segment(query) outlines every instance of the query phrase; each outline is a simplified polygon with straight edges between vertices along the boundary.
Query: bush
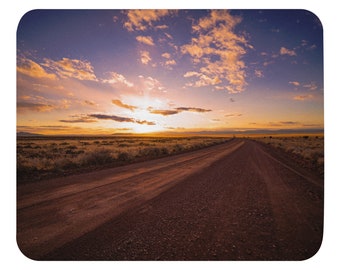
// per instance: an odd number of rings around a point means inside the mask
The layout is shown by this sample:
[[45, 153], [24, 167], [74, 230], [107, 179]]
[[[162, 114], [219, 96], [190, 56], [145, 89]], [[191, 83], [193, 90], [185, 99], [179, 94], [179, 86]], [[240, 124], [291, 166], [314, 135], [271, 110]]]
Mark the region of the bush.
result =
[[131, 159], [130, 155], [128, 154], [130, 153], [125, 152], [121, 152], [120, 154], [119, 152], [117, 159], [120, 161], [127, 161]]
[[102, 165], [106, 164], [111, 163], [115, 160], [114, 159], [111, 154], [111, 151], [107, 149], [100, 149], [84, 154], [83, 159], [82, 157], [81, 163], [84, 165], [92, 166], [97, 165]]

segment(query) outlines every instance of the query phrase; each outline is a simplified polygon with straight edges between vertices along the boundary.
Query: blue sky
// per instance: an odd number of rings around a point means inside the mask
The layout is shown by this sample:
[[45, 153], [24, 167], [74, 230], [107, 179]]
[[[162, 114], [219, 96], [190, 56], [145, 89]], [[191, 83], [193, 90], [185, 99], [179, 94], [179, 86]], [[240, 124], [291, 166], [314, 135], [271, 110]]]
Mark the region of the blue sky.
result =
[[17, 130], [47, 134], [104, 134], [134, 132], [140, 133], [156, 131], [172, 132], [271, 129], [320, 129], [324, 126], [323, 79], [323, 35], [321, 23], [315, 15], [305, 10], [106, 10], [88, 11], [37, 10], [27, 13], [20, 21], [17, 32]]

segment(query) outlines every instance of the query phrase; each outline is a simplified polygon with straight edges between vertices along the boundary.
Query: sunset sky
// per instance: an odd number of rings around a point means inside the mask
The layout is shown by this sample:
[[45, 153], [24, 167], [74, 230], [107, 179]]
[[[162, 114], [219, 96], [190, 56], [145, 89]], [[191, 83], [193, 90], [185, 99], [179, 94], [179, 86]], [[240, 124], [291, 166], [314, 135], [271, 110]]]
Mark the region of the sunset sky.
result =
[[323, 37], [321, 24], [317, 17], [308, 11], [298, 10], [145, 10], [113, 10], [81, 11], [41, 10], [28, 12], [20, 21], [17, 32], [17, 131], [44, 134], [94, 134], [207, 131], [212, 132], [254, 130], [301, 129], [324, 129], [323, 77]]

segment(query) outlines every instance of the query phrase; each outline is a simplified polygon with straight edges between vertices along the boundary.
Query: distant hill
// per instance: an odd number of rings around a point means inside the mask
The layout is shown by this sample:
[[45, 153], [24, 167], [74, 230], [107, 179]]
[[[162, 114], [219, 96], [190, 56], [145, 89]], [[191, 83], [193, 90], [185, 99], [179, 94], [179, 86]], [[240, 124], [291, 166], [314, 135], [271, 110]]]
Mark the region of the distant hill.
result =
[[27, 132], [17, 132], [17, 136], [20, 137], [36, 136], [43, 136], [40, 134], [33, 133]]

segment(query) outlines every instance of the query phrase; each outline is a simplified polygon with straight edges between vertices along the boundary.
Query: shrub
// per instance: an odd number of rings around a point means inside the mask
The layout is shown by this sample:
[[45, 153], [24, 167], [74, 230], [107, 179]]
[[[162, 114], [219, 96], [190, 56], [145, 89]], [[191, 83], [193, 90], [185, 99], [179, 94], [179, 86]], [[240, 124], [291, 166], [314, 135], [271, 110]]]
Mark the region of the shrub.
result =
[[111, 151], [107, 149], [98, 149], [91, 152], [84, 154], [84, 156], [82, 158], [81, 163], [84, 165], [93, 166], [98, 165], [102, 165], [106, 164], [111, 163], [115, 160], [114, 159], [111, 154]]
[[131, 159], [131, 155], [130, 157], [129, 153], [125, 152], [121, 152], [120, 154], [119, 152], [117, 159], [120, 161], [127, 161]]

